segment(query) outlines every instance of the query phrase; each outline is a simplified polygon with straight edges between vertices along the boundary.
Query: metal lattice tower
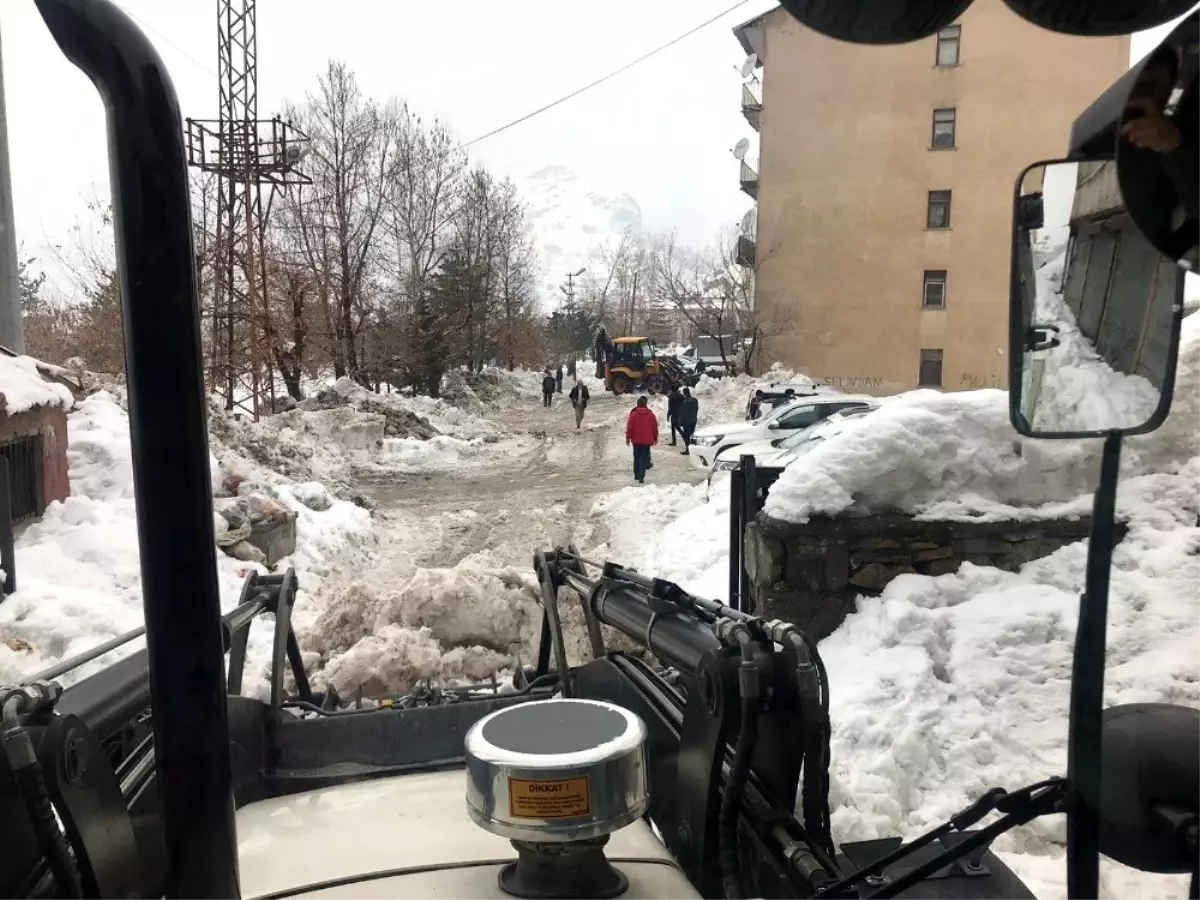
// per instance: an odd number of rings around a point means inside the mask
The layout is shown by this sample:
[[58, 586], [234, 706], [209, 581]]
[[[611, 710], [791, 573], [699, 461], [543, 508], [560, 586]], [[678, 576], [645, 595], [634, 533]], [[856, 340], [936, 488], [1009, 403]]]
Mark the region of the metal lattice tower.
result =
[[216, 230], [213, 258], [214, 280], [207, 381], [211, 390], [223, 396], [226, 409], [242, 408], [258, 419], [264, 388], [273, 404], [275, 383], [269, 338], [271, 334], [265, 236], [270, 200], [264, 212], [262, 187], [266, 183], [271, 191], [311, 182], [294, 168], [301, 156], [306, 137], [280, 118], [258, 119], [256, 0], [218, 0], [219, 120], [187, 120], [189, 164], [218, 176]]

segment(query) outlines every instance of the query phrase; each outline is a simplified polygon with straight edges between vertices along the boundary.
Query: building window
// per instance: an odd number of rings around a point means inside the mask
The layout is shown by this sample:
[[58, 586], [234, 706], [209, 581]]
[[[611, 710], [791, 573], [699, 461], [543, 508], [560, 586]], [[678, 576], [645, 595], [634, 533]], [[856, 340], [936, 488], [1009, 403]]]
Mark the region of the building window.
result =
[[943, 108], [933, 110], [932, 139], [932, 148], [937, 149], [951, 149], [955, 147], [956, 116], [956, 108]]
[[928, 192], [927, 229], [949, 229], [951, 222], [951, 190], [940, 190]]
[[943, 350], [923, 349], [920, 352], [919, 387], [942, 387]]
[[924, 308], [944, 308], [946, 304], [946, 270], [924, 270], [923, 304]]
[[936, 66], [941, 67], [951, 67], [959, 65], [961, 25], [953, 25], [940, 30], [937, 35], [937, 45]]

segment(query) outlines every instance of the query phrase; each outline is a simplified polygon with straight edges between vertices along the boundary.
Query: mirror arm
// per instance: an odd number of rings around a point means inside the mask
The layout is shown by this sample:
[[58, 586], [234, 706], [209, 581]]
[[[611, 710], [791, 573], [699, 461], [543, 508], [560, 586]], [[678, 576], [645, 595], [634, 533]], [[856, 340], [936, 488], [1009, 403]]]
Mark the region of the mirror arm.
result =
[[1108, 600], [1111, 560], [1115, 539], [1115, 506], [1122, 437], [1120, 432], [1114, 431], [1105, 436], [1099, 484], [1096, 491], [1086, 567], [1085, 591], [1081, 599], [1073, 659], [1069, 715], [1068, 764], [1067, 880], [1069, 899], [1098, 897], [1099, 861], [1099, 805], [1101, 792], [1102, 722]]
[[1058, 334], [1060, 330], [1058, 325], [1044, 325], [1042, 326], [1032, 326], [1026, 329], [1024, 348], [1026, 352], [1035, 352], [1043, 350], [1052, 349], [1061, 345], [1059, 338], [1048, 336], [1052, 334]]

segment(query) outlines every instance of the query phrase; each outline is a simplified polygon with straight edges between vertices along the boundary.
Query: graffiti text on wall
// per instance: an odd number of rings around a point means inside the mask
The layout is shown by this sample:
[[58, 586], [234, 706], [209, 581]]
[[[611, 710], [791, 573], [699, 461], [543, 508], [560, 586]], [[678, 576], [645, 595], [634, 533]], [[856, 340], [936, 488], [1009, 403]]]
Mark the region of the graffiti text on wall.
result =
[[879, 388], [884, 386], [885, 379], [877, 376], [830, 376], [816, 379], [815, 384], [821, 386], [827, 386], [841, 388]]
[[1003, 387], [1001, 376], [993, 374], [965, 372], [961, 376], [959, 388], [964, 389], [976, 389], [995, 388], [999, 389]]

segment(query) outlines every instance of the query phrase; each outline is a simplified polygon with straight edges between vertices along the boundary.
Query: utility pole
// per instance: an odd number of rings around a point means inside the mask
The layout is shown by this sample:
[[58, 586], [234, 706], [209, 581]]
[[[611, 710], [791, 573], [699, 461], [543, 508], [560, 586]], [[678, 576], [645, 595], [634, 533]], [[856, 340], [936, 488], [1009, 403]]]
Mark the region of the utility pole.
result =
[[257, 118], [257, 69], [256, 0], [217, 0], [218, 22], [219, 114], [218, 120], [186, 120], [189, 165], [218, 176], [218, 190], [209, 371], [208, 378], [213, 390], [223, 394], [227, 411], [241, 406], [258, 421], [264, 384], [272, 407], [274, 402], [274, 381], [264, 239], [271, 200], [264, 207], [261, 188], [266, 184], [271, 192], [312, 182], [295, 168], [305, 153], [308, 138], [280, 118]]
[[24, 336], [18, 268], [17, 244], [16, 240], [7, 134], [2, 55], [0, 50], [0, 344], [19, 354], [24, 354], [26, 350]]
[[586, 270], [586, 267], [572, 273], [567, 273], [567, 286], [561, 287], [567, 299], [567, 304], [569, 308], [573, 307], [575, 290], [574, 285], [574, 279], [582, 275]]

